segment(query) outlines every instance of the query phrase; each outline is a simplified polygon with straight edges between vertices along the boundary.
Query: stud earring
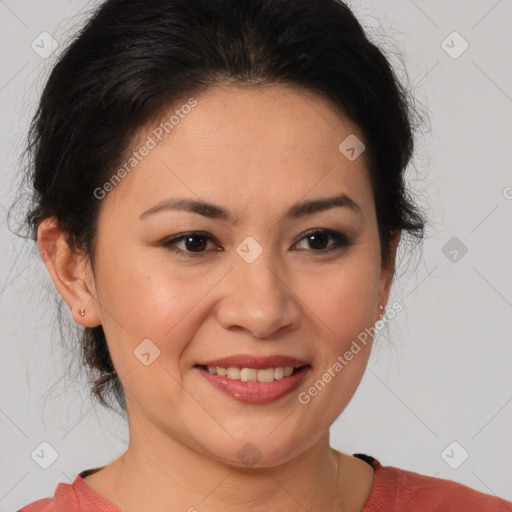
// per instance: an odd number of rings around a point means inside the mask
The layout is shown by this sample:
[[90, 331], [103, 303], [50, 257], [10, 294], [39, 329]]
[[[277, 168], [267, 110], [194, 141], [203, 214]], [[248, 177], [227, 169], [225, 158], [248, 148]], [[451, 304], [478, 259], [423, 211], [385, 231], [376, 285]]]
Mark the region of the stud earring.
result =
[[381, 305], [379, 305], [379, 309], [382, 310], [384, 310], [384, 307]]
[[85, 309], [83, 308], [79, 310], [80, 317], [81, 315], [82, 317], [85, 316]]

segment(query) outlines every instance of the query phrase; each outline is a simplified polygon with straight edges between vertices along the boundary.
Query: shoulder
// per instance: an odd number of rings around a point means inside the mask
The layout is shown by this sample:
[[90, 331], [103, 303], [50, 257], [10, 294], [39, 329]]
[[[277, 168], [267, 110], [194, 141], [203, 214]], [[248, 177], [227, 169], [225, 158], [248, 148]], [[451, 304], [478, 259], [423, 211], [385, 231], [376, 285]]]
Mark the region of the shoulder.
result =
[[81, 512], [81, 505], [73, 485], [60, 482], [58, 484], [53, 497], [51, 498], [45, 498], [34, 501], [20, 509], [16, 512]]
[[88, 469], [83, 471], [77, 475], [73, 483], [67, 483], [59, 482], [57, 486], [53, 497], [40, 499], [31, 503], [20, 509], [16, 512], [121, 512], [121, 510], [113, 504], [108, 501], [87, 484], [84, 478], [93, 473], [103, 468], [103, 466], [98, 468]]
[[17, 512], [54, 512], [55, 510], [53, 500], [50, 498], [43, 498], [45, 499], [40, 499], [29, 504], [18, 510]]
[[368, 501], [362, 512], [393, 512], [397, 511], [408, 512], [418, 511], [425, 512], [489, 512], [512, 512], [512, 502], [478, 491], [467, 486], [451, 480], [433, 477], [402, 469], [391, 466], [383, 466], [375, 458], [365, 455], [367, 461], [374, 467], [375, 473], [374, 485]]
[[415, 505], [421, 505], [423, 510], [439, 511], [444, 510], [471, 512], [512, 512], [512, 503], [498, 497], [478, 491], [460, 483], [451, 480], [427, 476], [410, 471], [393, 468], [397, 482], [397, 489], [401, 506], [407, 505], [413, 509]]

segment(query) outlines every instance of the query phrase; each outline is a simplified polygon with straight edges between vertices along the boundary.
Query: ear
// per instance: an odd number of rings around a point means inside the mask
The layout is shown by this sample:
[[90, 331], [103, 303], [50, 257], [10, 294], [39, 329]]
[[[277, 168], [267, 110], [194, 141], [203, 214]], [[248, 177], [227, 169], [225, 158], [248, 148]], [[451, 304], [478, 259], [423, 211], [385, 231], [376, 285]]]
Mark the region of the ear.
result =
[[390, 243], [389, 257], [388, 261], [382, 262], [381, 271], [379, 293], [379, 300], [378, 304], [383, 306], [384, 310], [378, 309], [377, 315], [379, 319], [383, 315], [389, 296], [394, 274], [397, 248], [402, 234], [402, 229], [394, 232], [391, 238]]
[[[83, 255], [75, 254], [70, 248], [65, 238], [64, 232], [59, 229], [56, 217], [52, 217], [43, 220], [39, 225], [37, 239], [39, 251], [56, 288], [69, 307], [75, 322], [86, 327], [95, 327], [101, 324], [96, 305], [94, 281], [88, 258]], [[85, 309], [85, 315], [81, 317], [79, 310]]]

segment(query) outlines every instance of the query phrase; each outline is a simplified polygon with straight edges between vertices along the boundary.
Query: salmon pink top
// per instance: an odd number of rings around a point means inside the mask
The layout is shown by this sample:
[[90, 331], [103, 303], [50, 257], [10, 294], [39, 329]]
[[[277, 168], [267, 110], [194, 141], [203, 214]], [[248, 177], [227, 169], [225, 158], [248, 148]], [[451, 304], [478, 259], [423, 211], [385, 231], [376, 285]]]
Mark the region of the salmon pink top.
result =
[[[449, 480], [424, 475], [390, 466], [382, 466], [378, 460], [365, 454], [353, 454], [372, 466], [375, 473], [373, 485], [368, 499], [361, 512], [512, 512], [512, 501], [507, 501], [498, 497], [477, 491], [465, 485]], [[80, 472], [72, 484], [58, 483], [53, 498], [46, 498], [35, 501], [16, 512], [123, 512], [119, 508], [92, 489], [85, 481], [84, 477], [101, 469], [97, 468]]]

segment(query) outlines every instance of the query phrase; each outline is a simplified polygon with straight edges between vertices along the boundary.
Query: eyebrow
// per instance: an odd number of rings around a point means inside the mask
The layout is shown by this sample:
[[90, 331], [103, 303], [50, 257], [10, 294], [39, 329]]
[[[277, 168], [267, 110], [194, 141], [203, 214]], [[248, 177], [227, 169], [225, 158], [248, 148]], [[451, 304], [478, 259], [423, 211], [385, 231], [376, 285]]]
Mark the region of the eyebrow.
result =
[[[203, 201], [186, 198], [171, 198], [162, 201], [140, 215], [141, 219], [159, 212], [173, 210], [186, 211], [196, 213], [208, 218], [226, 221], [234, 221], [234, 215], [224, 207]], [[291, 206], [285, 213], [284, 217], [291, 219], [313, 214], [336, 207], [345, 207], [364, 217], [362, 210], [355, 201], [345, 194], [341, 194], [335, 196], [302, 201]]]

